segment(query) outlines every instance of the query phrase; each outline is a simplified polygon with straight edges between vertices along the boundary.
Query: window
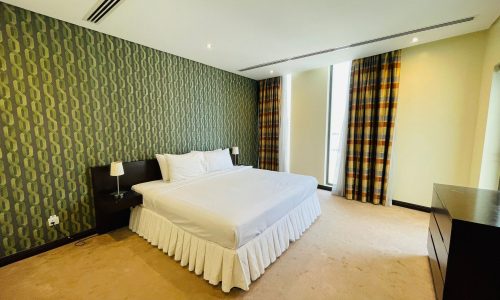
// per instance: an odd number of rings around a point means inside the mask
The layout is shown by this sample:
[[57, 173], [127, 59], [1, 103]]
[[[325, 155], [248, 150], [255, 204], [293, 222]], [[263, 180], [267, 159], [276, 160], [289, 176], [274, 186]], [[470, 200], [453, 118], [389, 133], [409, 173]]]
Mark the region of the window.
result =
[[333, 189], [342, 188], [338, 185], [343, 185], [343, 176], [345, 161], [345, 145], [347, 129], [347, 120], [349, 89], [349, 83], [351, 67], [351, 61], [331, 65], [330, 72], [329, 110], [328, 121], [327, 153], [326, 184], [331, 185]]
[[283, 85], [282, 90], [282, 96], [280, 108], [280, 115], [279, 152], [279, 171], [284, 172], [289, 172], [290, 160], [290, 142], [291, 100], [291, 74], [283, 75], [282, 81]]

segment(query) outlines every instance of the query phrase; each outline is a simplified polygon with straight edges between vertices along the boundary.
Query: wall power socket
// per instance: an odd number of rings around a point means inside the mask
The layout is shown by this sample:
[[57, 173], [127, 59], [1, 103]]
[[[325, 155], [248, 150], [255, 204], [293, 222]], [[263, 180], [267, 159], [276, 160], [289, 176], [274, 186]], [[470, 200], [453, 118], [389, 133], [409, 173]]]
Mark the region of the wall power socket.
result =
[[59, 217], [56, 215], [51, 215], [48, 219], [48, 225], [51, 226], [58, 225], [59, 223]]

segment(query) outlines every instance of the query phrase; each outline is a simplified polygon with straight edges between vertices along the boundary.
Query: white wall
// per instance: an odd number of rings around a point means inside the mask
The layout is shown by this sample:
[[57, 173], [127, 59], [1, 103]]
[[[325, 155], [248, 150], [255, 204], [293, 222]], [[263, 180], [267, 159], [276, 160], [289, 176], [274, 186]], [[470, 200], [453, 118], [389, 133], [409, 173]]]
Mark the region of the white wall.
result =
[[499, 189], [500, 165], [500, 70], [496, 70], [493, 75], [488, 110], [488, 114], [485, 134], [483, 151], [480, 174], [479, 187], [486, 189]]
[[319, 184], [325, 184], [327, 116], [328, 90], [328, 76], [329, 68], [325, 67], [294, 74], [292, 76], [291, 109], [290, 148], [290, 172], [295, 173], [316, 176]]
[[499, 86], [492, 86], [492, 82], [498, 82], [499, 71], [494, 74], [495, 65], [500, 64], [500, 19], [497, 20], [487, 32], [485, 51], [481, 80], [479, 103], [476, 126], [476, 131], [472, 161], [471, 176], [471, 185], [483, 188], [494, 189], [498, 189], [498, 180], [500, 165], [499, 161], [500, 157], [500, 95]]
[[[495, 115], [499, 105], [490, 105], [490, 94], [494, 66], [500, 62], [500, 22], [498, 21], [488, 30], [403, 49], [395, 137], [393, 147], [395, 154], [392, 164], [392, 183], [393, 199], [430, 207], [433, 183], [442, 183], [475, 187], [479, 185], [481, 169], [483, 174], [488, 173], [489, 179], [483, 176], [481, 187], [494, 188], [492, 178], [498, 175], [500, 165], [495, 165], [498, 161], [498, 139], [493, 139], [499, 135], [499, 118], [487, 122], [488, 114]], [[292, 74], [291, 127], [291, 172], [315, 176], [321, 185], [325, 183], [327, 114], [328, 100], [328, 67]]]
[[471, 161], [474, 145], [477, 111], [486, 36], [485, 31], [403, 49], [402, 57], [395, 137], [393, 146], [396, 157], [393, 166], [393, 199], [425, 206], [431, 205], [433, 183], [440, 183], [470, 186]]

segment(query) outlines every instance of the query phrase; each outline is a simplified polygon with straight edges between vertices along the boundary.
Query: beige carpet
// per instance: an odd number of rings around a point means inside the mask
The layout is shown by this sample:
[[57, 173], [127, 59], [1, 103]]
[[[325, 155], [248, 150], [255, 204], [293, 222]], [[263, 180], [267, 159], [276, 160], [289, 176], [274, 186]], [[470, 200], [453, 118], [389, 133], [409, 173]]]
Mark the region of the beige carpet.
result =
[[326, 191], [318, 191], [323, 212], [321, 216], [300, 239], [296, 242], [273, 264], [267, 269], [265, 274], [250, 286], [250, 292], [234, 289], [226, 295], [217, 287], [210, 285], [200, 277], [188, 271], [172, 259], [126, 228], [90, 239], [85, 246], [78, 247], [70, 244], [22, 261], [0, 268], [0, 299], [215, 299], [224, 298], [259, 299], [434, 299], [434, 295], [426, 248], [428, 214], [398, 207], [383, 207], [332, 197]]

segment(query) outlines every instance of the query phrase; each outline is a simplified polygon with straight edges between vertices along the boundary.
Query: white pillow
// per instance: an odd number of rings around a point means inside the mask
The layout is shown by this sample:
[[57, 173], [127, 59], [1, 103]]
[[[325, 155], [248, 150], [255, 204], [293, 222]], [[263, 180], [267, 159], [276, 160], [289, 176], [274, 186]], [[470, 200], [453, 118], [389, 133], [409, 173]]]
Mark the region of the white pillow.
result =
[[168, 166], [166, 159], [164, 154], [157, 154], [155, 155], [159, 165], [161, 172], [163, 181], [167, 182], [170, 180]]
[[203, 152], [207, 172], [211, 172], [229, 169], [233, 168], [233, 165], [229, 151], [229, 149], [225, 149], [223, 150], [219, 150], [209, 151]]
[[192, 178], [197, 177], [206, 173], [204, 165], [204, 161], [203, 154], [198, 152], [193, 152], [181, 155], [164, 154], [168, 165], [169, 175], [171, 182], [176, 181], [188, 179]]
[[209, 151], [202, 151], [194, 150], [189, 153], [199, 153], [203, 154], [203, 162], [206, 172], [209, 172], [208, 167], [207, 161], [205, 157], [205, 153], [213, 152], [217, 151], [221, 151], [222, 149], [220, 148], [215, 150]]

